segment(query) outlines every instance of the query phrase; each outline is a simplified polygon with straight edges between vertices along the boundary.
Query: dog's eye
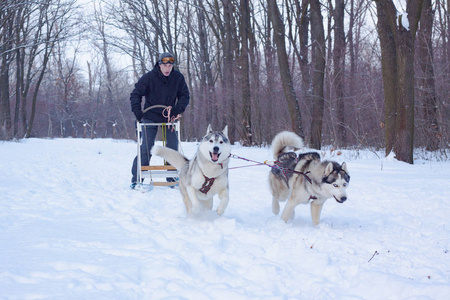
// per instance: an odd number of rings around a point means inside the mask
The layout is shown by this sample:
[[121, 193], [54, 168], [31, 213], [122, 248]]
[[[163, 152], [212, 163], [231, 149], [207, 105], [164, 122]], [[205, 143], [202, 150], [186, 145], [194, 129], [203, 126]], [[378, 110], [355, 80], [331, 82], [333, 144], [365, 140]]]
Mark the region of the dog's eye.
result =
[[347, 187], [347, 183], [344, 183], [343, 186], [346, 187]]
[[337, 184], [333, 184], [333, 186], [337, 188], [339, 186]]
[[220, 140], [220, 144], [223, 144], [225, 142], [221, 141]]
[[213, 142], [212, 138], [211, 140], [209, 140], [210, 143], [214, 143]]

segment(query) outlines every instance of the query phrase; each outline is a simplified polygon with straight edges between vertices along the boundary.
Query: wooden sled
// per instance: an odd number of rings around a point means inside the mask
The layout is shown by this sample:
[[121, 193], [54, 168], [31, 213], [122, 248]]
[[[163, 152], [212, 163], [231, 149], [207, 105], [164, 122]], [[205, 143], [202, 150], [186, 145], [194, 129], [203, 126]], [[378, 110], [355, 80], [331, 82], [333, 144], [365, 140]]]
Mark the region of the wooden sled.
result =
[[[167, 127], [175, 128], [173, 129], [177, 132], [178, 140], [178, 145], [180, 145], [180, 122], [168, 123], [143, 123], [137, 122], [137, 182], [140, 183], [144, 182], [144, 179], [147, 178], [150, 180], [150, 187], [155, 186], [174, 186], [178, 184], [179, 173], [176, 168], [172, 166], [167, 164], [161, 165], [142, 165], [141, 160], [141, 146], [143, 142], [142, 133], [145, 126], [165, 126], [167, 130], [171, 130]], [[175, 179], [175, 181], [168, 182], [167, 178]]]

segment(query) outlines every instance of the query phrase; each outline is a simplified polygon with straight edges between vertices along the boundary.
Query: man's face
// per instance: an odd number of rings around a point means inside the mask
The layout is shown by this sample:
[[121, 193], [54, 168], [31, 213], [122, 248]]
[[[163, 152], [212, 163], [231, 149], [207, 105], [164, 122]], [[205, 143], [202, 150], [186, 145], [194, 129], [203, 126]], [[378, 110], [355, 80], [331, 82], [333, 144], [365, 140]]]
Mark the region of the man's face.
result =
[[163, 64], [162, 62], [160, 65], [160, 69], [164, 76], [169, 76], [173, 68], [173, 64], [169, 63]]

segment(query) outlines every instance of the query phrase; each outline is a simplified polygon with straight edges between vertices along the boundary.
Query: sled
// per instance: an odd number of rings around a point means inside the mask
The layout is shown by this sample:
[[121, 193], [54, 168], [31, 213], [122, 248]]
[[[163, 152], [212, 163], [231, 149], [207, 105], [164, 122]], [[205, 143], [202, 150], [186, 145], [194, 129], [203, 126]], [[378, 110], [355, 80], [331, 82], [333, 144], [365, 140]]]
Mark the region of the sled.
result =
[[[174, 186], [178, 185], [179, 177], [179, 173], [176, 168], [164, 162], [164, 165], [142, 165], [141, 158], [141, 146], [143, 142], [143, 133], [145, 126], [160, 126], [166, 130], [174, 130], [177, 132], [178, 142], [178, 148], [180, 148], [180, 122], [166, 123], [143, 123], [137, 122], [137, 182], [142, 184], [147, 177], [150, 181], [150, 189], [154, 186]], [[162, 130], [163, 140], [163, 144], [165, 147], [165, 141], [164, 130]], [[174, 181], [168, 182], [166, 178], [172, 178], [176, 180]]]

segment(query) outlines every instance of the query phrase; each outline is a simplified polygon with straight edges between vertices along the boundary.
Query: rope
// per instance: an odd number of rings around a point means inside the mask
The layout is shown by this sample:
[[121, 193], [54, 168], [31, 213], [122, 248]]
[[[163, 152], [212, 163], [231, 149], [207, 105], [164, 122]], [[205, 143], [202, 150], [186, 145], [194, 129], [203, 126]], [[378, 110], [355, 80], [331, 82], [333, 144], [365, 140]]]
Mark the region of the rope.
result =
[[162, 123], [161, 129], [162, 137], [162, 142], [164, 147], [166, 146], [167, 134], [167, 132], [166, 123]]
[[230, 167], [228, 168], [230, 169], [234, 169], [243, 168], [257, 166], [265, 164], [266, 163], [259, 163], [257, 164], [248, 165], [244, 166]]
[[[181, 114], [179, 114], [176, 116], [171, 116], [171, 111], [172, 107], [170, 106], [166, 106], [168, 107], [165, 107], [162, 113], [163, 117], [167, 118], [167, 123], [173, 123], [180, 118], [181, 118]], [[173, 125], [171, 129], [173, 132], [174, 128]]]
[[163, 105], [154, 105], [149, 107], [148, 107], [142, 111], [144, 112], [142, 113], [145, 113], [151, 109], [156, 108], [167, 108], [167, 106]]
[[258, 165], [265, 165], [272, 168], [278, 168], [282, 170], [283, 172], [286, 171], [290, 171], [297, 174], [304, 176], [305, 179], [310, 183], [312, 183], [311, 179], [304, 173], [299, 171], [291, 170], [293, 169], [284, 168], [278, 165], [271, 165], [267, 164], [267, 161], [264, 161], [263, 163], [245, 158], [232, 154], [230, 154], [230, 157], [239, 159], [244, 160], [250, 162], [256, 163]]

